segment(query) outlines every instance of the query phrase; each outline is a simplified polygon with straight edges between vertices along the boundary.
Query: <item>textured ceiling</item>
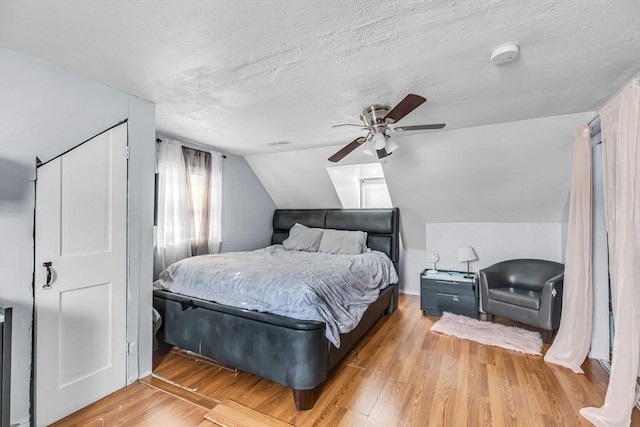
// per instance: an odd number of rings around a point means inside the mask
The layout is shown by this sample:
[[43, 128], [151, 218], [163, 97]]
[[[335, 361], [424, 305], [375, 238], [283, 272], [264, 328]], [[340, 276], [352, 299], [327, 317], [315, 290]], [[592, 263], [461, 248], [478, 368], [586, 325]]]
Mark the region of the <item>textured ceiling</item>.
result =
[[[332, 123], [357, 122], [360, 110], [370, 103], [396, 104], [409, 91], [426, 96], [430, 100], [405, 119], [402, 124], [445, 123], [451, 129], [593, 110], [640, 72], [640, 2], [635, 0], [487, 1], [312, 1], [48, 1], [1, 1], [0, 6], [0, 44], [157, 103], [157, 131], [211, 145], [235, 154], [265, 153], [277, 150], [266, 143], [285, 140], [293, 142], [282, 151], [341, 144], [359, 134], [352, 129], [331, 129]], [[497, 68], [487, 58], [493, 46], [513, 40], [522, 45], [522, 54], [515, 62]]]

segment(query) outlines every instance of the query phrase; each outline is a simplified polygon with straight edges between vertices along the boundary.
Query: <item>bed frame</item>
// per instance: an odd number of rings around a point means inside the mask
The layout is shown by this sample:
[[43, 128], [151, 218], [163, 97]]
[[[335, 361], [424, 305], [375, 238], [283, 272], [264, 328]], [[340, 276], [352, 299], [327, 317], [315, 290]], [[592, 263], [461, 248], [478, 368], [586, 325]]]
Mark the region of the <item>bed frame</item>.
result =
[[[296, 410], [311, 409], [315, 403], [320, 386], [326, 379], [329, 372], [379, 319], [397, 309], [398, 295], [398, 285], [391, 285], [380, 292], [379, 298], [369, 306], [360, 322], [355, 329], [341, 336], [341, 345], [338, 349], [325, 338], [325, 322], [298, 320], [272, 314], [236, 308], [209, 301], [184, 296], [166, 291], [154, 291], [154, 306], [160, 313], [163, 319], [163, 325], [158, 334], [158, 338], [168, 344], [192, 351], [243, 371], [249, 372], [292, 388]], [[289, 230], [296, 222], [312, 227], [346, 230], [362, 230], [368, 233], [367, 245], [371, 248], [386, 253], [392, 260], [398, 272], [399, 252], [399, 209], [340, 209], [276, 210], [274, 214], [272, 244], [278, 244], [288, 237]]]

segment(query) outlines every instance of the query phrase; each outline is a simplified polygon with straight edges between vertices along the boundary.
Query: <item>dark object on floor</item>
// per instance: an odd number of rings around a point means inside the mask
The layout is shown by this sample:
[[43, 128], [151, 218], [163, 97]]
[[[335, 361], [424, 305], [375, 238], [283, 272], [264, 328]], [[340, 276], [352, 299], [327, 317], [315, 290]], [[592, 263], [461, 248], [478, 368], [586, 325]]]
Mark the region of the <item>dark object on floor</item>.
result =
[[162, 324], [162, 318], [160, 314], [156, 309], [152, 307], [152, 317], [153, 339], [153, 351], [157, 351], [159, 347], [159, 345], [157, 337], [157, 333], [160, 328]]
[[559, 327], [562, 305], [564, 265], [553, 261], [530, 259], [516, 259], [501, 262], [480, 270], [480, 288], [483, 308], [487, 315], [487, 319], [491, 320], [493, 314], [541, 329], [544, 342], [550, 342], [553, 335], [553, 331]]

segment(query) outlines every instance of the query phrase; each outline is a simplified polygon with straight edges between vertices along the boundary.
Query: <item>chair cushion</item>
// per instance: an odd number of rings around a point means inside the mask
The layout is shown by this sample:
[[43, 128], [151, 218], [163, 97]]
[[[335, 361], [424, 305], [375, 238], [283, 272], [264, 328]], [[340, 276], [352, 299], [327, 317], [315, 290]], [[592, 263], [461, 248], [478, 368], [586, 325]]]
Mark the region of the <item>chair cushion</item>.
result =
[[500, 288], [488, 289], [489, 299], [496, 300], [507, 303], [523, 307], [539, 310], [540, 306], [541, 292], [511, 287], [504, 287]]

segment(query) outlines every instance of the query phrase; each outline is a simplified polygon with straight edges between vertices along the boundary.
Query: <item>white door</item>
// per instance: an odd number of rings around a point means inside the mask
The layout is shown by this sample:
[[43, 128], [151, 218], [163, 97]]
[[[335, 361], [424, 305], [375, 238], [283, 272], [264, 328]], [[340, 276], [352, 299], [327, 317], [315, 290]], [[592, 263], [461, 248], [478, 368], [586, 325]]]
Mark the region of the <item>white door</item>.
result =
[[[37, 426], [47, 425], [123, 387], [126, 382], [126, 311], [127, 165], [127, 125], [123, 124], [99, 135], [39, 168], [36, 187], [36, 210], [35, 233], [36, 250], [35, 283], [35, 322], [36, 326], [35, 367], [35, 413]], [[48, 270], [44, 263], [50, 263]]]

